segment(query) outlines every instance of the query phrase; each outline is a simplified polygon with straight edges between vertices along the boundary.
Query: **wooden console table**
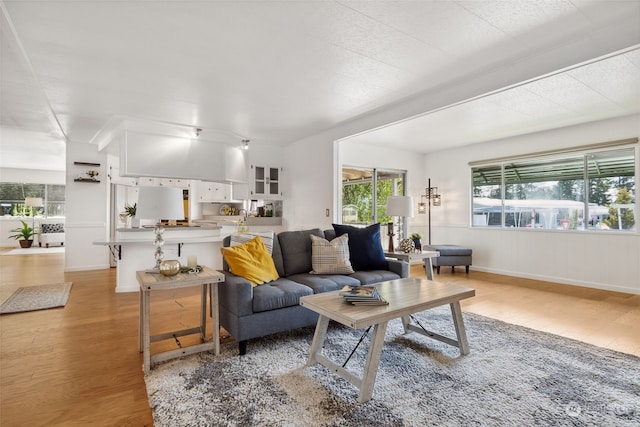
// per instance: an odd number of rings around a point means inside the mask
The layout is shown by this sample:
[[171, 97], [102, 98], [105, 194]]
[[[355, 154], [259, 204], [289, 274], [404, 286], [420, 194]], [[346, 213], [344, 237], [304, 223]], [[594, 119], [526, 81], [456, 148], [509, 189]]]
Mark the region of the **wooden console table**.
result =
[[[181, 273], [174, 276], [164, 276], [160, 274], [151, 274], [144, 271], [137, 271], [136, 276], [140, 286], [139, 350], [143, 353], [143, 370], [146, 375], [150, 370], [151, 364], [182, 356], [193, 354], [198, 352], [214, 350], [217, 356], [220, 352], [218, 293], [218, 283], [225, 280], [224, 274], [205, 266], [200, 273]], [[150, 336], [150, 295], [152, 291], [166, 290], [197, 286], [202, 286], [200, 326]], [[149, 343], [197, 333], [199, 333], [203, 343], [151, 355]], [[211, 341], [206, 342], [207, 295], [208, 293], [211, 311], [213, 336]]]

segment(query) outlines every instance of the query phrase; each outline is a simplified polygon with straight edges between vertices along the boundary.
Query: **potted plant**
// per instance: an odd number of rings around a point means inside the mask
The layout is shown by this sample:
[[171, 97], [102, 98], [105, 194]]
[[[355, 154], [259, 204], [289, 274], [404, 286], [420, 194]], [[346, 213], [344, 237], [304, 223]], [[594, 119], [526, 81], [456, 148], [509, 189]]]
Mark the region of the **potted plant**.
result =
[[22, 248], [27, 248], [31, 247], [33, 242], [33, 238], [37, 233], [32, 227], [28, 225], [25, 221], [21, 220], [22, 228], [17, 228], [10, 231], [15, 233], [17, 233], [8, 237], [18, 240]]
[[417, 251], [421, 251], [422, 249], [421, 239], [422, 237], [420, 233], [412, 233], [410, 237], [413, 240], [415, 248]]
[[138, 228], [140, 223], [138, 219], [135, 217], [137, 210], [137, 203], [130, 205], [127, 203], [124, 208], [126, 215], [131, 218], [131, 226], [134, 228]]

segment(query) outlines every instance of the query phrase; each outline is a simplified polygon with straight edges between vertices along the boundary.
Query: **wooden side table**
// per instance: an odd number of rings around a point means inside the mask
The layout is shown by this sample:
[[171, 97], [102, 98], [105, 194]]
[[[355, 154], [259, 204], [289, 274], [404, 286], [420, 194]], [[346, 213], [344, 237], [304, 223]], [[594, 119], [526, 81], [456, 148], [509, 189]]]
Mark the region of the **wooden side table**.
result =
[[[156, 363], [178, 357], [193, 354], [198, 352], [214, 350], [217, 356], [220, 352], [218, 293], [218, 283], [224, 281], [225, 277], [223, 273], [204, 266], [200, 273], [181, 273], [174, 276], [164, 276], [160, 274], [150, 274], [143, 271], [137, 271], [136, 276], [140, 286], [139, 350], [143, 353], [143, 370], [145, 374], [149, 372], [152, 363]], [[201, 317], [200, 325], [191, 328], [154, 335], [150, 335], [150, 295], [152, 291], [167, 290], [189, 287], [202, 286], [201, 301]], [[149, 343], [199, 333], [203, 343], [151, 355]], [[212, 320], [213, 336], [211, 342], [206, 342], [207, 295], [208, 293]]]
[[423, 250], [419, 252], [409, 252], [409, 253], [394, 251], [396, 252], [384, 252], [385, 257], [397, 259], [409, 262], [416, 260], [425, 260], [425, 266], [427, 279], [434, 280], [433, 271], [433, 267], [431, 258], [436, 257], [440, 255], [438, 251], [429, 251]]

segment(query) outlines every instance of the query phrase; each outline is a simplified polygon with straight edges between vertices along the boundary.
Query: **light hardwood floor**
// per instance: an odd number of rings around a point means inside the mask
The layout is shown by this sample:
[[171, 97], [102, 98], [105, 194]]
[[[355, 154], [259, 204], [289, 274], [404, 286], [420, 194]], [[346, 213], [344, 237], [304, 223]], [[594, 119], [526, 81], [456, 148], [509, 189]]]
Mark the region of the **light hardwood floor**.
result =
[[[132, 426], [153, 425], [142, 372], [142, 358], [138, 350], [138, 293], [115, 294], [115, 269], [64, 273], [64, 254], [0, 256], [0, 300], [4, 301], [19, 286], [72, 281], [73, 286], [68, 303], [64, 308], [0, 316], [0, 426], [103, 425]], [[464, 284], [476, 289], [476, 297], [463, 301], [463, 310], [553, 333], [640, 356], [640, 296], [589, 289], [477, 272], [472, 270], [467, 276], [462, 269], [453, 274], [444, 270], [436, 279]], [[152, 333], [198, 324], [198, 289], [187, 289], [154, 295], [152, 302]], [[413, 276], [424, 276], [424, 269], [414, 265], [411, 270]], [[173, 342], [155, 343], [155, 349], [174, 346]], [[473, 337], [469, 336], [470, 345], [473, 352]]]

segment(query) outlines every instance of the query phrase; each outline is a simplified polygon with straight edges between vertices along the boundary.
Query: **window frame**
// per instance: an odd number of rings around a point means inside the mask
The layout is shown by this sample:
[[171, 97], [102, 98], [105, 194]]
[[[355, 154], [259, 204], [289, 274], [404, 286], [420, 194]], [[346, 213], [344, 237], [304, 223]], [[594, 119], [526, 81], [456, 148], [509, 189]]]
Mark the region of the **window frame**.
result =
[[[638, 185], [639, 165], [638, 139], [634, 138], [564, 149], [479, 161], [469, 162], [470, 184], [470, 228], [493, 229], [512, 229], [523, 230], [528, 229], [550, 231], [556, 230], [601, 233], [605, 231], [627, 234], [637, 234], [639, 230], [638, 222]], [[526, 201], [528, 197], [518, 198], [509, 198], [505, 169], [510, 168], [517, 172], [518, 168], [524, 169], [533, 167], [533, 174], [528, 178], [520, 178], [511, 185], [528, 183], [543, 186], [547, 183], [555, 182], [554, 192], [560, 188], [559, 182], [577, 181], [580, 192], [577, 200], [569, 198], [543, 198], [538, 200], [548, 201], [558, 217], [545, 222], [544, 228], [535, 228], [539, 223], [537, 218], [531, 221], [531, 229], [519, 225], [508, 225], [508, 215], [514, 215], [512, 223], [516, 224], [515, 216], [518, 209], [508, 209], [508, 205], [516, 206], [518, 201]], [[601, 225], [610, 222], [608, 218], [614, 205], [620, 205], [616, 200], [617, 194], [623, 187], [624, 177], [629, 177], [632, 187], [630, 192], [632, 211], [632, 224], [629, 228], [608, 228]], [[629, 150], [633, 158], [630, 165], [624, 163], [619, 175], [612, 174], [595, 176], [591, 173], [593, 168], [590, 163], [593, 157], [605, 157]], [[611, 198], [606, 208], [606, 214], [599, 214], [598, 206], [592, 205], [589, 199], [594, 191], [592, 185], [596, 179], [618, 179], [618, 185], [609, 184], [607, 191]], [[581, 164], [580, 169], [573, 169], [565, 174], [566, 180], [558, 179], [564, 175], [562, 171], [551, 172], [551, 177], [545, 179], [544, 168], [536, 180], [535, 164], [555, 163], [562, 164]], [[485, 194], [494, 194], [482, 200], [486, 203], [486, 213], [481, 219], [478, 214], [478, 189], [483, 188], [478, 183], [477, 177], [483, 173], [487, 175], [492, 174], [486, 185]], [[560, 221], [557, 213], [561, 211], [575, 212], [575, 219]], [[492, 223], [492, 214], [500, 213], [500, 224]], [[534, 215], [534, 203], [529, 203], [530, 215]], [[618, 209], [617, 220], [622, 227], [620, 208]], [[500, 174], [498, 183], [497, 170]], [[628, 174], [630, 167], [633, 173]], [[598, 228], [602, 216], [602, 223]], [[499, 194], [499, 198], [494, 195]]]
[[[20, 199], [10, 198], [0, 200], [0, 204], [2, 204], [2, 215], [11, 218], [30, 218], [34, 216], [48, 218], [64, 218], [66, 205], [66, 184], [26, 183], [2, 181], [0, 185], [17, 185], [21, 187], [22, 194]], [[33, 208], [24, 206], [24, 201], [26, 197], [41, 197], [43, 200], [43, 206], [39, 208]], [[11, 215], [15, 209], [21, 210], [25, 215]], [[60, 211], [62, 209], [63, 215], [52, 215], [53, 210]], [[55, 193], [62, 194], [62, 200], [58, 200]], [[37, 194], [33, 192], [33, 187], [39, 187]], [[25, 190], [25, 186], [32, 188]], [[10, 213], [5, 212], [8, 208]]]
[[[362, 166], [346, 165], [342, 165], [340, 169], [340, 193], [338, 210], [340, 223], [343, 223], [343, 208], [352, 204], [344, 205], [344, 186], [350, 184], [345, 184], [344, 177], [345, 170], [349, 170], [368, 171], [372, 176], [362, 182], [371, 180], [371, 218], [367, 221], [352, 223], [345, 223], [345, 224], [363, 227], [383, 221], [389, 222], [393, 219], [385, 215], [378, 215], [379, 211], [384, 212], [386, 208], [386, 200], [378, 200], [378, 183], [381, 173], [401, 175], [401, 183], [393, 186], [392, 195], [397, 195], [399, 196], [406, 195], [407, 189], [407, 171], [390, 168]], [[359, 182], [355, 181], [351, 184], [356, 184]], [[398, 192], [398, 186], [402, 189]]]

